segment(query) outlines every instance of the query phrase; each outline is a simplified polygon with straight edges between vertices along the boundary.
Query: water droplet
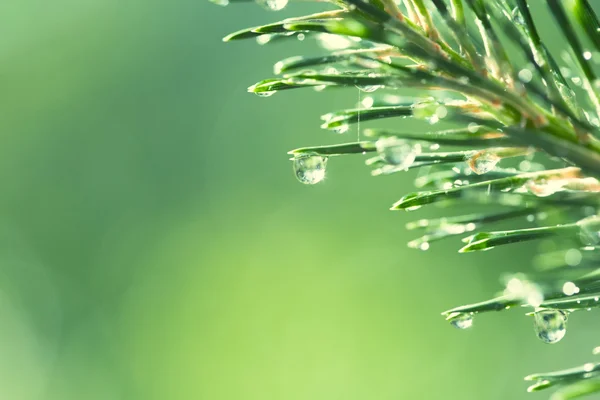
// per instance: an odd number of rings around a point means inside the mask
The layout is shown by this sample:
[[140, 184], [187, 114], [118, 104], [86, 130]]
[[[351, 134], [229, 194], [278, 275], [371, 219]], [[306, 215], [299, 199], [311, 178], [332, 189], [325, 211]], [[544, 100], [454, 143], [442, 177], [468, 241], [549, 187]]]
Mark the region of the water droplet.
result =
[[567, 316], [565, 312], [558, 310], [552, 310], [548, 309], [534, 312], [534, 329], [538, 337], [545, 343], [551, 344], [559, 342], [566, 334], [566, 326]]
[[484, 150], [476, 153], [470, 157], [467, 163], [472, 171], [479, 175], [484, 174], [494, 169], [500, 159], [496, 154]]
[[[357, 88], [362, 91], [367, 93], [371, 93], [374, 92], [379, 89], [385, 87], [382, 85], [356, 85]], [[377, 76], [376, 74], [372, 73], [371, 73], [367, 76], [371, 78], [376, 78]]]
[[276, 93], [276, 91], [265, 91], [263, 92], [255, 92], [256, 95], [260, 97], [269, 97]]
[[518, 78], [523, 82], [527, 83], [531, 81], [533, 77], [531, 70], [524, 68], [525, 69], [521, 69], [518, 73]]
[[585, 51], [583, 54], [584, 59], [586, 60], [590, 60], [592, 57], [592, 53], [589, 51]]
[[373, 97], [369, 96], [366, 96], [359, 104], [359, 106], [361, 106], [364, 108], [368, 108], [366, 109], [373, 107], [375, 100]]
[[434, 124], [438, 122], [440, 118], [446, 117], [447, 113], [446, 108], [433, 98], [429, 98], [427, 99], [413, 104], [412, 109], [413, 117], [418, 119], [422, 119]]
[[211, 2], [217, 5], [221, 6], [225, 6], [229, 5], [229, 0], [211, 0]]
[[575, 283], [568, 281], [569, 282], [565, 282], [562, 289], [563, 293], [567, 296], [571, 296], [579, 292], [580, 291], [579, 287], [577, 287]]
[[257, 3], [269, 10], [274, 11], [279, 11], [283, 9], [287, 6], [288, 2], [288, 0], [256, 0]]
[[327, 50], [332, 51], [345, 49], [351, 47], [355, 42], [348, 37], [326, 33], [322, 33], [317, 35], [317, 40], [321, 47]]
[[420, 151], [420, 146], [412, 144], [406, 141], [400, 140], [395, 137], [381, 138], [376, 143], [376, 149], [383, 160], [389, 164], [400, 167], [402, 169], [408, 169], [413, 163], [417, 155]]
[[362, 91], [366, 93], [371, 93], [383, 87], [380, 85], [366, 85], [364, 86], [356, 85], [357, 88]]
[[512, 20], [515, 24], [525, 27], [526, 26], [525, 21], [518, 7], [516, 7], [512, 10], [511, 14]]
[[456, 316], [450, 319], [450, 323], [455, 327], [462, 330], [472, 327], [474, 318], [472, 314], [466, 313], [460, 313]]
[[321, 182], [325, 177], [327, 158], [317, 155], [305, 154], [307, 155], [299, 155], [293, 158], [293, 166], [296, 177], [302, 184], [315, 184]]
[[472, 133], [476, 133], [479, 129], [480, 126], [477, 124], [472, 122], [468, 124], [468, 131]]
[[345, 123], [332, 127], [331, 129], [335, 132], [341, 134], [348, 132], [349, 128], [350, 128], [349, 124]]
[[297, 36], [298, 41], [304, 41], [305, 37], [305, 34], [303, 33], [299, 33]]

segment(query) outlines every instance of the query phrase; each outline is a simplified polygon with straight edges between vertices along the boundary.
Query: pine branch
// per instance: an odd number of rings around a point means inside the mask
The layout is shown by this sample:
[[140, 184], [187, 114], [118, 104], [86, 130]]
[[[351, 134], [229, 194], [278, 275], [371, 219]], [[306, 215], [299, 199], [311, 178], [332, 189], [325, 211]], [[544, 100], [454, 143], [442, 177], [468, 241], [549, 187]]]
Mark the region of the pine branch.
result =
[[[558, 343], [566, 333], [567, 318], [576, 311], [600, 306], [600, 217], [597, 213], [600, 187], [600, 85], [587, 42], [600, 52], [600, 22], [588, 0], [546, 1], [566, 41], [563, 50], [570, 51], [577, 69], [574, 76], [566, 76], [567, 69], [547, 47], [536, 26], [540, 25], [526, 0], [403, 0], [399, 6], [392, 0], [332, 0], [339, 9], [284, 20], [239, 31], [224, 38], [225, 42], [254, 38], [262, 45], [303, 35], [317, 39], [324, 49], [324, 54], [292, 57], [279, 61], [273, 69], [276, 76], [251, 85], [248, 91], [266, 97], [293, 89], [330, 90], [356, 88], [368, 94], [361, 107], [328, 113], [322, 117], [322, 128], [342, 134], [349, 130], [350, 125], [384, 119], [411, 118], [428, 122], [432, 128], [421, 132], [367, 128], [361, 141], [304, 147], [290, 151], [296, 177], [304, 184], [316, 184], [324, 179], [329, 157], [371, 155], [364, 161], [374, 175], [388, 175], [420, 167], [423, 172], [414, 184], [423, 191], [405, 195], [391, 209], [410, 211], [442, 202], [448, 206], [480, 205], [491, 210], [409, 222], [407, 229], [422, 231], [422, 235], [409, 243], [409, 247], [428, 251], [432, 242], [455, 236], [464, 236], [462, 254], [518, 243], [557, 238], [557, 250], [541, 254], [535, 259], [536, 271], [510, 278], [500, 295], [482, 302], [457, 307], [442, 313], [456, 328], [471, 328], [475, 314], [529, 306], [537, 336], [546, 343]], [[579, 368], [526, 377], [535, 382], [530, 392], [556, 386], [555, 398], [566, 399], [600, 391], [599, 365], [587, 364]], [[285, 8], [287, 0], [256, 0], [271, 10]], [[516, 229], [498, 231], [492, 228], [496, 222], [513, 222]], [[401, 97], [405, 89], [417, 89], [424, 94], [418, 98]], [[529, 64], [524, 65], [506, 49], [516, 47]], [[518, 160], [519, 168], [500, 168], [509, 159]], [[440, 121], [454, 125], [452, 129], [436, 129]], [[478, 30], [472, 31], [466, 21], [475, 20]], [[524, 216], [528, 225], [521, 226]]]

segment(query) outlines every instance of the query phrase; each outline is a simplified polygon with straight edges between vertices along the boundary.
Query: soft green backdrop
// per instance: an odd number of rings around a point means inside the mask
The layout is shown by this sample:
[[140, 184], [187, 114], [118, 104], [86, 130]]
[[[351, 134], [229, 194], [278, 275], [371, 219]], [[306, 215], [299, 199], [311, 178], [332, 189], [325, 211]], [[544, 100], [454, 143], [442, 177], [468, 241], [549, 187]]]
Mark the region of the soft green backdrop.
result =
[[251, 4], [222, 8], [201, 0], [17, 0], [0, 2], [0, 181], [3, 189], [0, 198], [0, 398], [15, 400], [208, 399], [212, 400], [539, 399], [548, 395], [525, 395], [523, 375], [589, 361], [591, 348], [598, 344], [594, 312], [572, 317], [566, 338], [559, 345], [546, 346], [535, 338], [530, 320], [517, 311], [479, 317], [473, 330], [464, 333], [450, 327], [438, 314], [449, 307], [487, 298], [501, 288], [499, 275], [528, 268], [528, 247], [464, 256], [456, 255], [457, 242], [437, 245], [425, 253], [407, 249], [404, 223], [430, 212], [390, 213], [386, 208], [411, 188], [411, 175], [372, 179], [360, 158], [331, 161], [326, 182], [311, 188], [296, 183], [285, 153], [291, 148], [341, 140], [318, 128], [320, 114], [355, 104], [357, 91], [284, 93], [265, 100], [245, 93], [246, 87], [271, 73], [271, 65], [280, 57], [317, 50], [312, 41], [261, 47], [252, 42], [223, 45], [219, 39], [231, 31], [320, 8], [314, 5], [293, 5], [278, 15]]

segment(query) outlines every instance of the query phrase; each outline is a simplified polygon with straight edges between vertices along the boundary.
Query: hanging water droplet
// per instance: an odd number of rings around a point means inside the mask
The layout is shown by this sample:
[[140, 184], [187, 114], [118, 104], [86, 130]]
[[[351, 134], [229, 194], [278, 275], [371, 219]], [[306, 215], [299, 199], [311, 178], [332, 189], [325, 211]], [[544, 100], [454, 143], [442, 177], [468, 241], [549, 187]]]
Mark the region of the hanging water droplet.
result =
[[556, 343], [564, 337], [566, 333], [566, 327], [567, 315], [565, 312], [558, 310], [549, 310], [542, 310], [534, 312], [534, 329], [537, 335], [543, 342], [551, 344]]
[[299, 155], [293, 158], [293, 166], [296, 177], [302, 184], [315, 184], [320, 182], [325, 178], [327, 159], [328, 158], [317, 155], [306, 154], [304, 155]]
[[269, 97], [276, 93], [276, 91], [265, 91], [263, 92], [255, 92], [256, 95], [260, 97]]
[[286, 7], [288, 3], [288, 0], [256, 0], [257, 3], [269, 10], [274, 11], [279, 11]]
[[335, 114], [329, 113], [320, 117], [325, 122], [321, 126], [322, 129], [328, 129], [340, 134], [347, 132], [350, 128], [347, 118], [343, 116], [336, 116]]
[[382, 87], [381, 85], [366, 85], [364, 86], [356, 85], [357, 88], [362, 91], [366, 93], [370, 93], [374, 92]]
[[590, 60], [592, 57], [592, 53], [590, 51], [587, 51], [583, 52], [583, 58], [586, 60]]
[[408, 169], [413, 163], [417, 155], [420, 151], [420, 146], [412, 144], [406, 141], [400, 140], [395, 137], [381, 138], [376, 143], [376, 148], [379, 154], [384, 161], [389, 164], [400, 167], [400, 169]]
[[474, 318], [472, 314], [468, 313], [459, 313], [459, 314], [453, 317], [449, 320], [452, 326], [462, 330], [472, 327]]
[[438, 123], [439, 119], [444, 117], [448, 114], [446, 108], [433, 98], [429, 98], [422, 101], [413, 104], [412, 109], [412, 114], [414, 118], [426, 120], [432, 124]]
[[209, 0], [213, 3], [220, 6], [225, 6], [229, 5], [229, 0]]
[[[367, 93], [371, 93], [383, 87], [382, 85], [356, 85], [357, 88], [362, 91]], [[373, 78], [377, 77], [377, 75], [373, 73], [369, 73], [368, 77]]]
[[345, 123], [344, 123], [331, 128], [334, 132], [341, 134], [346, 133], [349, 129], [350, 128], [349, 124]]
[[494, 169], [500, 159], [497, 155], [484, 150], [485, 151], [480, 151], [472, 155], [467, 162], [471, 170], [477, 174], [480, 175], [484, 174]]

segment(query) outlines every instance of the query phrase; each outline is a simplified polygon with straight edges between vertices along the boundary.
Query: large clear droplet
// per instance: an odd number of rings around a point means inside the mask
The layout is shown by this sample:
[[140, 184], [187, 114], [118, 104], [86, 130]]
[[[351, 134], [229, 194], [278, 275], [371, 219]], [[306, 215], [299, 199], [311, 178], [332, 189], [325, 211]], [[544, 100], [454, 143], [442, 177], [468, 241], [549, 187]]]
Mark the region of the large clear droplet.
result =
[[461, 313], [451, 319], [450, 320], [451, 325], [459, 329], [463, 330], [472, 327], [474, 319], [472, 314], [468, 313]]
[[413, 103], [412, 109], [413, 117], [418, 119], [422, 119], [427, 121], [432, 124], [437, 123], [440, 119], [446, 117], [448, 112], [445, 106], [440, 103], [433, 98], [430, 98], [414, 104]]
[[420, 146], [417, 146], [406, 141], [400, 140], [395, 137], [381, 138], [376, 143], [376, 148], [381, 158], [387, 163], [401, 168], [402, 169], [408, 169], [414, 162], [417, 155], [420, 151]]
[[302, 184], [315, 184], [320, 182], [325, 178], [327, 159], [328, 158], [317, 155], [299, 155], [293, 158], [293, 166], [296, 177]]
[[468, 161], [468, 165], [472, 171], [479, 175], [484, 174], [494, 169], [497, 164], [500, 160], [500, 157], [492, 153], [485, 151], [480, 151], [471, 156]]
[[262, 5], [264, 7], [269, 10], [274, 11], [279, 11], [283, 9], [287, 6], [288, 2], [288, 0], [256, 0], [258, 4]]
[[542, 310], [534, 312], [534, 329], [537, 335], [543, 342], [551, 344], [559, 342], [566, 334], [566, 326], [567, 316], [565, 312], [558, 310], [551, 310]]

